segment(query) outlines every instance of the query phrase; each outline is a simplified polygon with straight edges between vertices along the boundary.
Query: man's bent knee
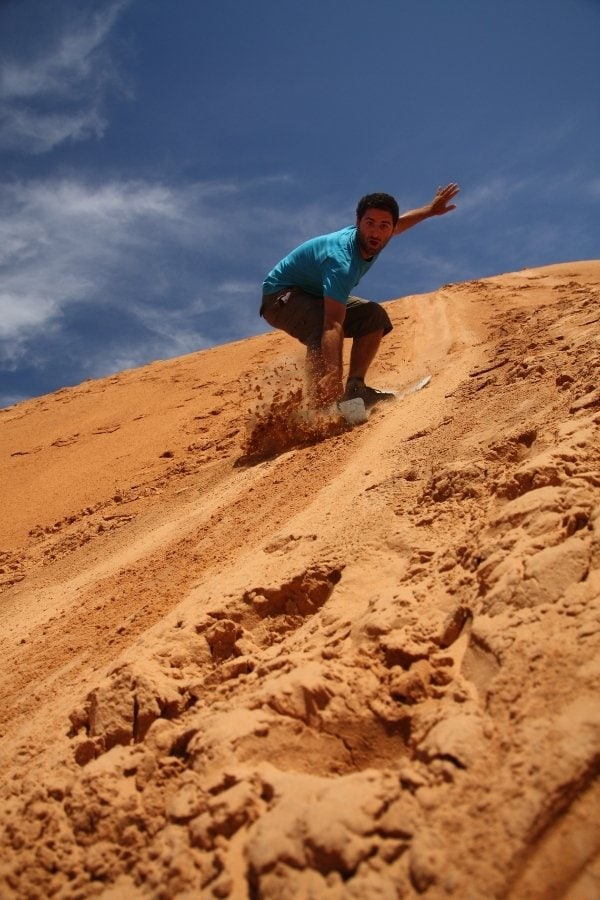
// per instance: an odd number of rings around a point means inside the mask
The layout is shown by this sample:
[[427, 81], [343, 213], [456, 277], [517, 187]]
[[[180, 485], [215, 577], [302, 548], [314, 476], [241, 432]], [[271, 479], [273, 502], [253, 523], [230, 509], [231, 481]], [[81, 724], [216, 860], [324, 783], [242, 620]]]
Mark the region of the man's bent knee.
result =
[[372, 301], [361, 301], [348, 303], [346, 318], [344, 322], [344, 332], [347, 337], [360, 338], [379, 331], [383, 336], [389, 333], [393, 328], [389, 315], [383, 307]]

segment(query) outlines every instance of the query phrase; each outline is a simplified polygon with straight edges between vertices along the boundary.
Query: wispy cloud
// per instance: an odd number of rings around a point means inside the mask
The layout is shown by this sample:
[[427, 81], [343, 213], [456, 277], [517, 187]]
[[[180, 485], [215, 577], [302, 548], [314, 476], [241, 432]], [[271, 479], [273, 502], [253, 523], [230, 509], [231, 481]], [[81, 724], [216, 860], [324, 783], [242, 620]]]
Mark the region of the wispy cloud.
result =
[[119, 180], [95, 184], [73, 179], [49, 179], [0, 184], [0, 270], [3, 288], [0, 294], [0, 365], [6, 373], [24, 368], [54, 368], [56, 378], [72, 382], [114, 371], [125, 363], [129, 366], [185, 353], [261, 330], [262, 324], [257, 315], [261, 280], [268, 268], [297, 240], [299, 230], [324, 223], [317, 207], [299, 208], [299, 217], [291, 216], [274, 199], [282, 185], [290, 186], [284, 177], [234, 182], [204, 182], [168, 185], [163, 182]]
[[129, 89], [108, 46], [108, 38], [118, 17], [131, 0], [113, 0], [100, 9], [87, 8], [85, 3], [78, 8], [68, 7], [68, 20], [61, 21], [60, 8], [53, 5], [44, 42], [22, 49], [19, 55], [5, 51], [0, 71], [0, 147], [35, 154], [44, 153], [67, 140], [79, 140], [102, 136], [107, 125], [104, 108], [107, 91], [114, 89], [124, 92]]
[[[0, 263], [3, 287], [0, 303], [0, 336], [3, 340], [0, 353], [6, 360], [7, 352], [5, 341], [21, 338], [24, 330], [30, 335], [43, 327], [71, 304], [92, 300], [106, 290], [116, 275], [123, 272], [134, 247], [138, 262], [140, 248], [150, 251], [156, 239], [151, 233], [158, 223], [168, 221], [176, 212], [168, 190], [150, 185], [128, 183], [89, 187], [71, 180], [0, 185], [0, 204], [5, 212], [0, 220]], [[13, 346], [8, 353], [13, 357], [19, 350]]]
[[527, 182], [521, 178], [515, 179], [507, 175], [497, 175], [482, 183], [468, 185], [467, 189], [463, 191], [458, 200], [461, 216], [473, 217], [483, 215], [489, 216], [491, 209], [498, 210], [507, 208], [513, 197], [527, 189]]

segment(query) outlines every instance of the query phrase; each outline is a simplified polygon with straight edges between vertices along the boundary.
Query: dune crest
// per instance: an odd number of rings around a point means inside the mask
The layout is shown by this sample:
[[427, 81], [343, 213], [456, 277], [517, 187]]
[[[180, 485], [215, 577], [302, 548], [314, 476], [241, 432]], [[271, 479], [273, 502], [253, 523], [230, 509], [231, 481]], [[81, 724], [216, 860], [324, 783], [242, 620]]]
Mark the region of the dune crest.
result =
[[583, 260], [457, 284], [386, 304], [396, 328], [385, 340], [371, 378], [374, 385], [399, 390], [427, 373], [433, 377], [424, 391], [376, 408], [366, 424], [291, 435], [247, 452], [259, 405], [295, 389], [302, 357], [292, 339], [272, 333], [67, 389], [0, 411], [0, 460], [4, 511], [0, 542], [0, 763], [1, 767], [0, 896], [96, 897], [333, 898], [592, 898], [600, 882], [598, 802], [600, 591], [600, 262]]

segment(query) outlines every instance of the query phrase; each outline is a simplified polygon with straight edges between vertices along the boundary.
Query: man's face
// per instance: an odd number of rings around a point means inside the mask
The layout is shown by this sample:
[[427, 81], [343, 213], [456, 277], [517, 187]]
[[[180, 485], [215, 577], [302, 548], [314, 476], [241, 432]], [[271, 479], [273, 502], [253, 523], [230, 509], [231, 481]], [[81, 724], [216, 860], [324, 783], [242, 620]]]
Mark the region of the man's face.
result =
[[362, 257], [367, 259], [381, 252], [393, 235], [394, 229], [394, 224], [392, 216], [388, 211], [372, 208], [368, 208], [361, 219], [357, 220], [357, 229], [359, 248]]

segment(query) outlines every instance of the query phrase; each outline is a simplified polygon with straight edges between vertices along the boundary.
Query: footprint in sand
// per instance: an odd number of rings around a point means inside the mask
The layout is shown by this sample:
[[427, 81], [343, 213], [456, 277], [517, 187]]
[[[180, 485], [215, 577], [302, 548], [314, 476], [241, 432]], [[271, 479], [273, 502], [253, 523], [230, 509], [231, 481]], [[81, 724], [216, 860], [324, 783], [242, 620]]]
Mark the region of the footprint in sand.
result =
[[42, 446], [38, 446], [27, 450], [18, 450], [11, 453], [11, 457], [23, 456], [36, 453], [42, 450]]
[[57, 447], [62, 447], [71, 445], [78, 442], [80, 437], [79, 433], [78, 433], [69, 437], [59, 438], [52, 442], [52, 446]]
[[279, 553], [288, 553], [305, 541], [316, 541], [317, 535], [313, 533], [305, 535], [299, 534], [290, 534], [276, 539], [272, 541], [264, 548], [265, 552], [270, 554]]
[[107, 424], [94, 429], [92, 433], [98, 435], [103, 434], [107, 434], [112, 433], [120, 429], [121, 425], [119, 424]]

